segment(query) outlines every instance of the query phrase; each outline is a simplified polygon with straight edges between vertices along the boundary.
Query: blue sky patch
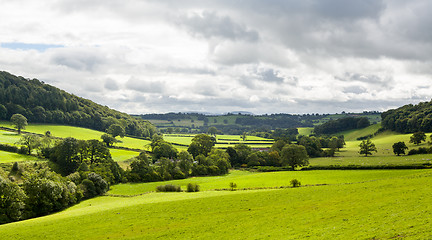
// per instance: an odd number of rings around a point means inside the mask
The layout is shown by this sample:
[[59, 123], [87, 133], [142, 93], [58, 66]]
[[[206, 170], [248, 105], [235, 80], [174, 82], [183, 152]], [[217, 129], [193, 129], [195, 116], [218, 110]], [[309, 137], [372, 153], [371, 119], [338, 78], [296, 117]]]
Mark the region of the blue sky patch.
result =
[[50, 48], [59, 48], [64, 47], [63, 45], [49, 44], [28, 43], [14, 42], [10, 42], [8, 43], [2, 43], [1, 42], [0, 47], [5, 48], [17, 50], [36, 50], [42, 52]]

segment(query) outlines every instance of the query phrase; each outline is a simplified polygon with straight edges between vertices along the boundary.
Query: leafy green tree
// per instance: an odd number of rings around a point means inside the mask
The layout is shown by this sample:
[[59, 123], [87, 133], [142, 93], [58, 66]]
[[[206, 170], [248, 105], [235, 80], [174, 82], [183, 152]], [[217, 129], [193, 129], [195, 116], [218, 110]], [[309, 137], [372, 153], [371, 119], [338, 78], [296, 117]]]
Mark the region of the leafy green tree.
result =
[[24, 177], [23, 188], [24, 191], [28, 197], [26, 200], [26, 204], [31, 216], [40, 216], [57, 211], [61, 210], [77, 202], [77, 188], [75, 184], [62, 177], [58, 174], [45, 170], [44, 171], [32, 173]]
[[195, 157], [201, 154], [205, 156], [209, 156], [208, 155], [215, 144], [216, 143], [216, 139], [215, 138], [205, 134], [198, 134], [191, 140], [191, 144], [189, 145], [188, 152], [192, 154]]
[[239, 161], [238, 155], [236, 151], [233, 147], [228, 147], [226, 151], [228, 153], [230, 162], [232, 165], [233, 166], [238, 166], [242, 164]]
[[79, 155], [79, 143], [77, 139], [69, 137], [60, 142], [54, 147], [49, 159], [58, 164], [58, 165], [62, 170], [65, 175], [69, 174], [73, 172], [78, 168], [81, 163]]
[[107, 133], [112, 135], [114, 138], [118, 136], [120, 136], [122, 139], [125, 135], [125, 131], [124, 127], [119, 124], [113, 124], [107, 129]]
[[215, 139], [218, 132], [217, 128], [215, 127], [209, 127], [208, 131], [206, 132], [209, 134], [215, 137]]
[[424, 132], [418, 132], [414, 133], [410, 138], [410, 141], [408, 142], [418, 145], [422, 142], [426, 140], [426, 136]]
[[101, 161], [108, 158], [112, 158], [109, 150], [106, 145], [101, 142], [97, 140], [93, 139], [94, 140], [88, 140], [86, 145], [87, 157], [91, 164], [103, 162]]
[[275, 141], [272, 146], [271, 149], [274, 151], [278, 151], [279, 153], [282, 149], [287, 143], [286, 141], [280, 139], [280, 140]]
[[292, 167], [293, 171], [297, 167], [305, 166], [309, 164], [308, 158], [309, 158], [305, 147], [301, 145], [292, 144], [288, 144], [282, 149], [281, 154], [281, 158], [283, 165]]
[[237, 165], [247, 164], [247, 158], [252, 151], [251, 147], [245, 144], [241, 144], [243, 143], [239, 144], [236, 144], [234, 148], [237, 154]]
[[372, 143], [370, 139], [366, 139], [368, 140], [364, 140], [359, 144], [360, 149], [359, 153], [362, 154], [363, 154], [367, 157], [368, 155], [372, 155], [372, 152], [377, 152], [377, 151], [376, 147], [374, 143]]
[[187, 176], [189, 175], [193, 165], [193, 157], [190, 153], [186, 151], [183, 151], [178, 154], [178, 165], [182, 172]]
[[158, 143], [153, 150], [153, 154], [156, 160], [157, 159], [164, 158], [173, 159], [177, 157], [178, 151], [175, 147], [172, 146], [172, 144], [165, 141], [159, 141]]
[[26, 196], [24, 192], [17, 184], [6, 179], [0, 176], [0, 223], [6, 223], [12, 221], [16, 221], [20, 219], [25, 205]]
[[243, 141], [246, 141], [247, 135], [246, 131], [245, 133], [244, 131], [241, 137]]
[[298, 144], [304, 146], [307, 152], [308, 156], [313, 157], [317, 157], [321, 156], [322, 149], [321, 148], [321, 144], [319, 140], [315, 137], [301, 136], [298, 141]]
[[7, 113], [7, 109], [4, 105], [0, 104], [0, 119], [6, 119]]
[[39, 136], [32, 134], [26, 134], [22, 136], [18, 142], [18, 144], [26, 146], [26, 147], [28, 151], [28, 155], [30, 155], [33, 149], [34, 149], [38, 148], [41, 144], [41, 140]]
[[117, 142], [117, 141], [112, 135], [108, 134], [103, 134], [101, 137], [101, 138], [108, 148], [109, 147], [113, 145], [113, 144]]
[[10, 120], [14, 126], [18, 131], [18, 134], [21, 134], [21, 130], [26, 128], [25, 127], [29, 124], [27, 122], [27, 118], [24, 116], [20, 114], [13, 114]]
[[212, 149], [207, 158], [207, 162], [217, 167], [217, 171], [219, 172], [214, 172], [214, 174], [224, 174], [228, 173], [229, 168], [231, 168], [231, 166], [229, 160], [229, 156], [226, 152], [219, 149]]
[[393, 147], [393, 152], [399, 156], [401, 155], [399, 154], [405, 154], [405, 150], [409, 149], [408, 148], [404, 142], [396, 142], [398, 143], [394, 143], [392, 147]]

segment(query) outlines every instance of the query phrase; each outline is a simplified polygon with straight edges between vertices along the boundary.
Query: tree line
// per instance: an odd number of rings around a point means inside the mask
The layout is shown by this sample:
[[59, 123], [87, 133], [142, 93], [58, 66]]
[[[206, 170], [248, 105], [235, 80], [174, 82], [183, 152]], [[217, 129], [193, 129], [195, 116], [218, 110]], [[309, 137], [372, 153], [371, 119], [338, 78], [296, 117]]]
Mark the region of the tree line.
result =
[[126, 134], [139, 137], [152, 138], [150, 137], [158, 131], [155, 127], [147, 121], [130, 116], [126, 114], [95, 103], [87, 99], [81, 98], [71, 94], [35, 79], [27, 79], [15, 76], [6, 72], [0, 72], [0, 119], [5, 120], [9, 120], [13, 114], [20, 114], [25, 116], [29, 121], [37, 123], [48, 123], [63, 124], [89, 128], [97, 130], [104, 131], [114, 124], [119, 124], [124, 127]]
[[383, 128], [401, 133], [427, 132], [432, 132], [432, 101], [428, 102], [422, 102], [416, 105], [409, 104], [396, 109], [392, 109], [382, 113], [381, 115], [382, 119], [382, 126]]
[[370, 125], [370, 120], [366, 117], [359, 117], [361, 118], [353, 117], [344, 117], [346, 118], [342, 118], [335, 120], [331, 120], [327, 122], [320, 125], [315, 126], [314, 129], [314, 133], [318, 135], [327, 134], [332, 134], [343, 131], [355, 129], [359, 129], [367, 127]]

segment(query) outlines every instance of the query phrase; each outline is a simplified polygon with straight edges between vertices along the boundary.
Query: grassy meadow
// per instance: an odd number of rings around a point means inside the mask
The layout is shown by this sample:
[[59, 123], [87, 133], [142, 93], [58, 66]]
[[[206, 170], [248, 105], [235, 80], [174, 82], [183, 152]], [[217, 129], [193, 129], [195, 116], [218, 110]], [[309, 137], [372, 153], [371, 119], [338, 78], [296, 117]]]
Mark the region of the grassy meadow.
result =
[[[432, 216], [432, 186], [428, 183], [432, 182], [432, 172], [428, 170], [394, 170], [389, 176], [385, 171], [382, 176], [369, 172], [354, 180], [348, 177], [352, 171], [344, 171], [331, 185], [307, 186], [296, 188], [238, 191], [204, 191], [196, 193], [151, 193], [133, 197], [121, 197], [103, 196], [88, 200], [61, 212], [47, 216], [0, 226], [0, 235], [5, 239], [151, 239], [159, 238], [168, 239], [330, 239], [432, 239], [432, 231], [430, 227]], [[327, 175], [332, 179], [333, 171], [318, 171], [317, 175]], [[242, 176], [254, 182], [255, 174], [246, 174]], [[287, 179], [292, 179], [291, 172], [285, 172]], [[232, 175], [228, 174], [226, 182], [231, 181]], [[272, 177], [264, 177], [262, 181], [268, 181]], [[239, 173], [233, 172], [237, 177]], [[310, 181], [317, 183], [321, 181]]]
[[[46, 216], [8, 224], [0, 225], [0, 239], [157, 239], [302, 239], [431, 239], [432, 199], [432, 169], [418, 169], [402, 170], [386, 169], [382, 170], [326, 170], [259, 172], [232, 170], [228, 175], [211, 177], [197, 177], [173, 181], [114, 185], [106, 195], [84, 201], [63, 211]], [[373, 138], [372, 142], [376, 144], [378, 152], [368, 157], [358, 155], [360, 141], [355, 139], [376, 132], [380, 125], [373, 125], [364, 129], [344, 132], [346, 144], [333, 158], [313, 158], [309, 160], [311, 166], [350, 165], [366, 166], [431, 164], [432, 155], [395, 156], [392, 152], [393, 142], [404, 141], [410, 149], [429, 145], [424, 142], [418, 146], [408, 143], [411, 134], [398, 134], [391, 132], [384, 132]], [[82, 128], [44, 124], [30, 124], [25, 131], [43, 134], [47, 129], [56, 137], [74, 137], [80, 139], [100, 139], [102, 132]], [[247, 135], [247, 142], [234, 135], [217, 135], [217, 147], [221, 148], [241, 143], [248, 144], [252, 147], [270, 146], [272, 141]], [[155, 193], [155, 186], [169, 184], [179, 185], [185, 190], [188, 183], [199, 184], [201, 191], [196, 193]], [[140, 152], [123, 149], [110, 149], [112, 158], [126, 169], [131, 159]], [[38, 158], [0, 151], [0, 164], [18, 161], [34, 161]], [[125, 137], [116, 145], [136, 149], [149, 148], [149, 141]], [[165, 134], [164, 140], [187, 146], [194, 135]], [[14, 144], [20, 139], [16, 133], [0, 131], [0, 143]], [[291, 179], [298, 179], [303, 185], [298, 188], [289, 188]], [[231, 182], [237, 184], [236, 191], [228, 191]], [[300, 128], [300, 134], [310, 133], [311, 128]], [[186, 146], [175, 145], [178, 149], [187, 150]], [[0, 125], [12, 127], [3, 121]]]

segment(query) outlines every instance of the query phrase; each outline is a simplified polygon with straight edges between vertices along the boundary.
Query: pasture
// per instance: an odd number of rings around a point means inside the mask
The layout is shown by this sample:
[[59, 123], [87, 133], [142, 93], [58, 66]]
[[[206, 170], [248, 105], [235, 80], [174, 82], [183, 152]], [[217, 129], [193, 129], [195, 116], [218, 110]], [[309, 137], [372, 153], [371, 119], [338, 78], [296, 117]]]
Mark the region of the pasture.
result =
[[[395, 170], [391, 175], [384, 173], [383, 177], [366, 174], [353, 181], [343, 176], [329, 185], [311, 186], [296, 188], [240, 191], [206, 191], [195, 193], [151, 193], [133, 197], [118, 197], [104, 196], [85, 201], [64, 211], [47, 216], [0, 226], [1, 239], [153, 239], [157, 238], [170, 239], [346, 239], [391, 239], [395, 238], [414, 239], [432, 239], [430, 224], [432, 216], [432, 186], [429, 184], [432, 180], [431, 170]], [[329, 171], [328, 176], [333, 175], [333, 171]], [[293, 176], [286, 176], [289, 180]]]
[[0, 151], [0, 163], [9, 163], [13, 162], [30, 161], [36, 161], [40, 160], [39, 158], [32, 156], [19, 154], [17, 153], [13, 153], [4, 151]]
[[[233, 147], [237, 144], [245, 144], [253, 148], [269, 148], [273, 144], [273, 140], [268, 139], [255, 136], [246, 136], [246, 141], [243, 141], [240, 135], [216, 135], [216, 143], [214, 147], [224, 149], [228, 147]], [[164, 140], [175, 144], [175, 147], [179, 150], [187, 150], [188, 145], [190, 144], [192, 139], [195, 135], [193, 134], [164, 134]]]

